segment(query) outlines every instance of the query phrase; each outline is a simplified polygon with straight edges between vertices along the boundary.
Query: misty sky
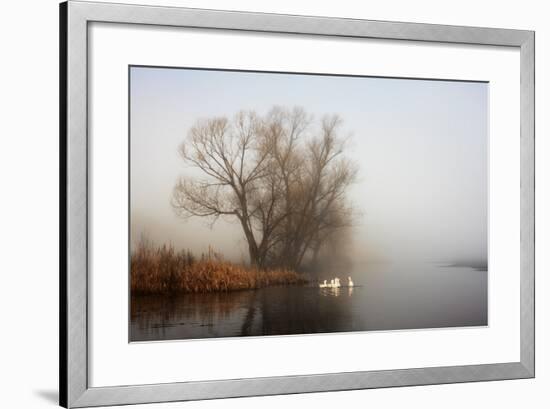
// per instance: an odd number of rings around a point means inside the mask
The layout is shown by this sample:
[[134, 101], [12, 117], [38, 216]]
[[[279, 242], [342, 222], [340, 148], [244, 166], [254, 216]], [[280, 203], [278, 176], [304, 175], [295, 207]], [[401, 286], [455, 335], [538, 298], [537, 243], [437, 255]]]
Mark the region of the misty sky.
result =
[[351, 251], [357, 262], [417, 258], [437, 261], [486, 260], [487, 244], [487, 209], [488, 83], [259, 73], [132, 67], [131, 72], [131, 151], [131, 240], [133, 244], [143, 233], [158, 244], [169, 243], [201, 253], [210, 245], [234, 261], [247, 260], [247, 249], [238, 223], [220, 220], [211, 230], [208, 220], [194, 218], [183, 220], [176, 217], [170, 205], [172, 189], [179, 176], [197, 173], [183, 162], [177, 151], [196, 119], [217, 116], [231, 116], [240, 110], [254, 110], [264, 115], [274, 104], [289, 107], [300, 106], [318, 119], [325, 114], [338, 113], [343, 119], [342, 135], [352, 135], [345, 155], [359, 165], [358, 182], [352, 186], [348, 196], [359, 215], [352, 231]]

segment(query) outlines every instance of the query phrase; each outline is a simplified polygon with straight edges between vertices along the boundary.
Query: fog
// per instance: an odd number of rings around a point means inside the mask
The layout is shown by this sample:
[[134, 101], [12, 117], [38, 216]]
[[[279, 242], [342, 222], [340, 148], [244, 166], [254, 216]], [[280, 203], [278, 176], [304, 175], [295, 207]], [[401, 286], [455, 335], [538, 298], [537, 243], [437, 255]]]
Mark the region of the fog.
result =
[[358, 178], [347, 192], [357, 216], [346, 241], [346, 252], [356, 271], [364, 263], [399, 262], [414, 259], [450, 263], [466, 261], [487, 262], [488, 83], [257, 73], [133, 67], [131, 71], [130, 94], [130, 169], [130, 240], [133, 247], [143, 234], [157, 244], [170, 243], [178, 248], [186, 248], [197, 254], [208, 251], [209, 246], [235, 262], [248, 261], [248, 253], [241, 227], [237, 222], [221, 218], [212, 226], [212, 219], [178, 218], [170, 204], [172, 189], [180, 176], [197, 174], [196, 170], [186, 165], [178, 153], [178, 148], [197, 119], [218, 116], [231, 116], [240, 110], [254, 110], [262, 114], [275, 105], [289, 107], [300, 106], [319, 119], [325, 114], [339, 114], [343, 120], [343, 134], [350, 138], [344, 155], [359, 166]]

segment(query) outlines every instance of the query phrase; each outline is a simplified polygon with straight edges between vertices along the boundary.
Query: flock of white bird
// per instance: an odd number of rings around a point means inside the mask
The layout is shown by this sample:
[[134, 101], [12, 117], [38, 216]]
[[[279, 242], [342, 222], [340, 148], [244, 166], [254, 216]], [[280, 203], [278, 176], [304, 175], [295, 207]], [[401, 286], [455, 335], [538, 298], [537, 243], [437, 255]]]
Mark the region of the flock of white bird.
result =
[[[329, 281], [328, 283], [325, 279], [322, 283], [319, 283], [319, 287], [322, 288], [340, 288], [341, 286], [340, 280], [337, 276]], [[348, 287], [353, 287], [354, 285], [353, 281], [352, 281], [351, 277], [348, 276]]]

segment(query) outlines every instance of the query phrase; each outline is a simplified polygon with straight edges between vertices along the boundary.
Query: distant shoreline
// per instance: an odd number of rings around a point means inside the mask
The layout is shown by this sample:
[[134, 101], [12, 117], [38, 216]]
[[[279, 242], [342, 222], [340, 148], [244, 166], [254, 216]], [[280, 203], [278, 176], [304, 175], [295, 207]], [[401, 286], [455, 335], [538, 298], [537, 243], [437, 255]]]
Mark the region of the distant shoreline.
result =
[[487, 261], [455, 261], [457, 262], [447, 263], [443, 264], [443, 266], [448, 267], [467, 267], [480, 271], [488, 271], [488, 265]]

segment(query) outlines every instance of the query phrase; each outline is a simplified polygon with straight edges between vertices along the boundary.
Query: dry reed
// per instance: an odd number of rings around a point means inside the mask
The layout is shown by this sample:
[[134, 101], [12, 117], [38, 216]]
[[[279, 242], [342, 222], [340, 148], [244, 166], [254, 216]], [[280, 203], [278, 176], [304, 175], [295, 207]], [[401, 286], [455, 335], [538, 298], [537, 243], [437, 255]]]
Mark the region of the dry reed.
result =
[[305, 276], [290, 270], [280, 269], [260, 270], [252, 267], [235, 264], [224, 260], [221, 256], [210, 249], [208, 253], [198, 258], [188, 251], [177, 251], [171, 246], [154, 247], [152, 243], [142, 240], [131, 255], [131, 291], [132, 295], [145, 294], [190, 293], [227, 291], [253, 289], [269, 286], [303, 284], [307, 282]]

